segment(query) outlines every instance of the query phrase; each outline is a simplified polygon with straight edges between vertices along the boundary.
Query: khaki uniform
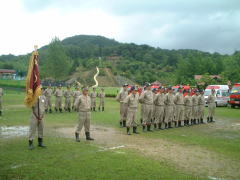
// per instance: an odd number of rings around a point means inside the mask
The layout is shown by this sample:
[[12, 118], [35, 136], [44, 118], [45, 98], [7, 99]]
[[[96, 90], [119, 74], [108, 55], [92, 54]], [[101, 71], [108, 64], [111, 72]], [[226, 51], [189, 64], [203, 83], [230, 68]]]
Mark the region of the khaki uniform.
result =
[[[153, 102], [153, 109], [151, 121], [153, 125], [155, 121], [156, 108], [155, 104]], [[156, 95], [153, 91], [153, 101], [154, 101], [157, 95], [157, 93]]]
[[74, 106], [76, 99], [81, 95], [81, 91], [79, 90], [77, 90], [73, 92], [73, 106]]
[[194, 94], [192, 97], [192, 119], [195, 120], [197, 119], [198, 115], [198, 99], [197, 95]]
[[70, 110], [71, 108], [71, 98], [73, 94], [74, 93], [70, 90], [68, 90], [64, 92], [65, 102], [65, 110]]
[[125, 103], [124, 102], [125, 98], [128, 96], [128, 92], [123, 90], [120, 92], [119, 92], [116, 98], [117, 101], [120, 102], [120, 122], [126, 121], [127, 115], [127, 107]]
[[184, 119], [184, 98], [183, 93], [177, 93], [174, 100], [176, 107], [176, 116], [175, 121], [183, 121]]
[[125, 105], [126, 103], [127, 109], [127, 122], [126, 126], [129, 127], [137, 127], [137, 123], [136, 120], [138, 105], [139, 101], [139, 97], [138, 93], [135, 95], [131, 93], [131, 94], [126, 97], [124, 101]]
[[29, 140], [33, 140], [37, 129], [38, 132], [38, 138], [43, 138], [43, 131], [44, 123], [43, 118], [45, 110], [45, 106], [46, 100], [45, 96], [39, 96], [38, 100], [32, 108], [32, 114], [30, 118], [30, 123], [29, 136]]
[[164, 119], [164, 106], [165, 106], [164, 102], [165, 98], [165, 94], [164, 93], [160, 93], [158, 94], [157, 94], [154, 101], [155, 107], [155, 119], [154, 123], [156, 124], [163, 123]]
[[208, 97], [207, 101], [208, 105], [208, 111], [209, 109], [208, 113], [208, 117], [214, 118], [213, 117], [215, 113], [216, 104], [215, 101], [215, 95], [210, 94]]
[[77, 125], [76, 130], [75, 132], [79, 134], [82, 129], [83, 125], [84, 126], [85, 132], [90, 132], [90, 127], [91, 111], [91, 98], [87, 95], [88, 96], [82, 95], [76, 99], [74, 106], [77, 110], [79, 113], [79, 120]]
[[187, 120], [189, 122], [192, 118], [192, 97], [190, 95], [186, 95], [184, 98], [185, 112], [185, 120]]
[[2, 102], [3, 90], [4, 89], [0, 88], [0, 111], [2, 111]]
[[62, 99], [63, 93], [62, 89], [56, 89], [55, 93], [54, 94], [56, 98], [55, 105], [55, 107], [58, 111], [58, 109], [62, 109]]
[[205, 103], [205, 100], [203, 95], [199, 95], [198, 98], [198, 119], [203, 120], [204, 116], [204, 111], [205, 105], [204, 107]]
[[99, 108], [101, 107], [104, 108], [105, 104], [105, 92], [100, 92], [98, 95], [99, 99], [100, 97]]
[[46, 98], [46, 101], [45, 106], [46, 104], [45, 109], [46, 109], [50, 108], [51, 110], [52, 106], [51, 97], [52, 97], [53, 91], [51, 88], [47, 88], [44, 92], [45, 93], [43, 93]]
[[165, 101], [164, 101], [166, 105], [165, 119], [165, 123], [170, 123], [172, 122], [174, 118], [173, 115], [174, 117], [174, 111], [173, 113], [174, 107], [174, 95], [172, 94], [167, 93], [165, 97]]
[[96, 107], [96, 101], [97, 93], [98, 92], [94, 91], [90, 93], [91, 103], [91, 108], [95, 109]]
[[147, 90], [143, 92], [140, 97], [139, 100], [140, 103], [144, 104], [143, 123], [142, 121], [142, 125], [144, 126], [147, 125], [151, 125], [151, 121], [153, 112], [153, 103], [154, 99], [153, 98], [153, 94], [151, 90]]

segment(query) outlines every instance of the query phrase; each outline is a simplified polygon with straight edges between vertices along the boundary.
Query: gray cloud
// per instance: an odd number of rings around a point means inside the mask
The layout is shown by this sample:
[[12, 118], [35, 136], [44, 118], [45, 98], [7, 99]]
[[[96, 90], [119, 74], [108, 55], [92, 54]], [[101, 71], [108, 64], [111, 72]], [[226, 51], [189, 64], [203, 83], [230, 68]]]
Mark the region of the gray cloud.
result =
[[48, 0], [44, 1], [40, 0], [24, 0], [25, 8], [31, 11], [39, 11], [42, 9], [49, 7], [56, 7], [65, 11], [80, 10], [87, 11], [93, 9], [98, 9], [104, 11], [110, 15], [118, 17], [121, 21], [122, 32], [114, 39], [125, 42], [134, 42], [140, 44], [148, 44], [156, 47], [172, 49], [181, 49], [186, 48], [212, 52], [218, 52], [223, 54], [228, 53], [228, 54], [232, 53], [236, 50], [239, 50], [240, 44], [239, 38], [240, 34], [239, 27], [240, 29], [240, 1], [238, 0], [183, 0], [175, 0], [171, 1], [165, 0], [123, 0], [119, 1], [113, 0], [91, 0], [87, 1], [83, 0]]

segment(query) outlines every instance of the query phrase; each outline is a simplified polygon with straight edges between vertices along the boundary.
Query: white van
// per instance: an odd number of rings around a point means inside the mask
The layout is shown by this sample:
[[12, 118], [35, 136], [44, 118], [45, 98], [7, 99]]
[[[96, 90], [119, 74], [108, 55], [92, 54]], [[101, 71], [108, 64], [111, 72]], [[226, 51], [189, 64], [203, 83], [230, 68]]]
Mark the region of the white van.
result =
[[229, 89], [228, 85], [209, 85], [205, 90], [204, 94], [205, 102], [206, 107], [207, 105], [207, 99], [210, 94], [211, 94], [211, 90], [214, 89], [215, 89], [216, 102], [216, 106], [227, 106], [228, 104], [229, 99], [230, 101], [229, 93]]

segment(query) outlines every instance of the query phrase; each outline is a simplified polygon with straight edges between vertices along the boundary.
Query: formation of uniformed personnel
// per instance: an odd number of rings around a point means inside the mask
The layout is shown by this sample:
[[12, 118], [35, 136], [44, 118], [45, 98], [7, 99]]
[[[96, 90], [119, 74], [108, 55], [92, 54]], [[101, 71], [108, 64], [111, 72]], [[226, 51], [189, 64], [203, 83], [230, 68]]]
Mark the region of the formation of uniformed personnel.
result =
[[207, 122], [215, 122], [213, 119], [213, 118], [215, 111], [216, 106], [215, 99], [215, 90], [213, 89], [212, 88], [211, 93], [208, 97], [207, 99], [208, 107], [208, 113]]
[[57, 89], [56, 89], [54, 94], [56, 98], [55, 105], [55, 111], [57, 112], [59, 109], [59, 112], [62, 112], [62, 102], [63, 92], [62, 87], [60, 84]]
[[68, 86], [66, 91], [64, 92], [65, 102], [65, 108], [64, 106], [65, 111], [67, 111], [71, 112], [71, 98], [73, 94], [73, 92], [71, 90], [70, 86]]
[[102, 111], [104, 111], [105, 106], [104, 108], [105, 102], [105, 95], [104, 88], [102, 88], [100, 93], [98, 93], [99, 100], [100, 98], [98, 110], [100, 111], [102, 107]]
[[127, 110], [127, 107], [125, 103], [124, 104], [124, 100], [128, 95], [128, 84], [124, 84], [123, 87], [123, 88], [118, 94], [116, 97], [116, 99], [120, 104], [120, 126], [122, 127], [126, 127]]
[[77, 110], [79, 114], [79, 117], [77, 126], [75, 132], [75, 137], [77, 142], [80, 142], [80, 138], [79, 135], [81, 131], [83, 126], [84, 126], [86, 138], [86, 140], [94, 140], [94, 139], [90, 137], [90, 129], [91, 111], [91, 99], [89, 95], [88, 94], [88, 88], [83, 88], [82, 95], [79, 96], [76, 100], [74, 106]]
[[46, 99], [44, 95], [42, 95], [38, 97], [38, 99], [35, 104], [32, 108], [32, 113], [30, 119], [29, 137], [29, 149], [31, 150], [34, 148], [33, 143], [33, 141], [36, 131], [38, 132], [38, 146], [41, 147], [45, 147], [43, 144], [43, 131], [44, 123], [43, 119], [44, 117], [45, 107]]
[[91, 103], [91, 109], [92, 111], [96, 111], [96, 100], [97, 94], [95, 86], [93, 89], [93, 92], [90, 93]]
[[73, 105], [72, 109], [75, 109], [74, 106], [76, 100], [81, 94], [80, 88], [81, 87], [77, 86], [75, 91], [73, 93]]
[[0, 88], [0, 116], [2, 116], [2, 100], [3, 94], [3, 90], [4, 89]]
[[45, 93], [43, 93], [46, 98], [46, 101], [45, 106], [46, 104], [45, 109], [46, 114], [49, 110], [50, 113], [52, 113], [52, 103], [51, 99], [52, 97], [53, 91], [51, 87], [51, 85], [48, 85], [47, 89], [43, 92]]
[[153, 103], [154, 99], [153, 98], [153, 94], [151, 90], [151, 84], [148, 83], [144, 86], [146, 86], [146, 90], [143, 92], [142, 93], [139, 99], [139, 102], [143, 104], [144, 104], [143, 115], [143, 119], [142, 124], [143, 130], [144, 132], [146, 127], [147, 127], [147, 131], [152, 131], [151, 128], [151, 123], [153, 111]]
[[133, 128], [133, 133], [138, 134], [137, 129], [137, 124], [136, 119], [138, 107], [139, 99], [138, 89], [134, 87], [131, 88], [131, 93], [125, 98], [124, 103], [127, 107], [127, 121], [126, 125], [127, 129], [127, 134], [130, 135], [131, 135], [130, 130], [130, 128]]

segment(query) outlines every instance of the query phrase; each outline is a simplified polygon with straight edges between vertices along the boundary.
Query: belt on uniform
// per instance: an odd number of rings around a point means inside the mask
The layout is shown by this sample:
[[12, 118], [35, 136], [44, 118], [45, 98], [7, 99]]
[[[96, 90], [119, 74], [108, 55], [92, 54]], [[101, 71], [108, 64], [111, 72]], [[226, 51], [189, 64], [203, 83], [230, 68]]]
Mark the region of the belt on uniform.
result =
[[178, 105], [185, 105], [183, 104], [175, 104]]
[[163, 105], [154, 105], [157, 106], [165, 106]]
[[33, 110], [33, 113], [35, 117], [38, 121], [41, 121], [43, 118], [43, 114], [41, 117], [40, 115], [38, 116]]

